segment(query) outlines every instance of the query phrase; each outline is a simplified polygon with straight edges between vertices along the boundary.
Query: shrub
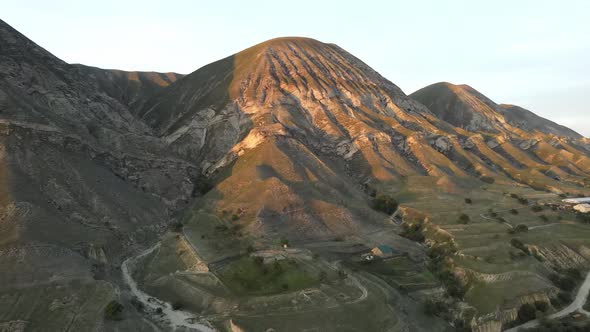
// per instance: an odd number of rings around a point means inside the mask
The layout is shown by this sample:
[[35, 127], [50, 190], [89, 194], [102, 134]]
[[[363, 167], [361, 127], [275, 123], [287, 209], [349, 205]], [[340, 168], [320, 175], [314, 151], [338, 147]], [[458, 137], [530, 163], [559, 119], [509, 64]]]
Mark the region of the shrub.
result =
[[407, 224], [403, 224], [403, 229], [400, 235], [413, 241], [420, 242], [424, 242], [425, 238], [424, 234], [422, 232], [422, 225], [418, 224], [409, 225]]
[[388, 195], [385, 195], [381, 194], [376, 197], [373, 201], [372, 205], [374, 209], [378, 211], [383, 212], [389, 215], [393, 214], [397, 209], [398, 207], [398, 202], [392, 197]]
[[235, 214], [234, 213], [231, 217], [232, 221], [236, 221], [240, 219], [239, 215]]
[[519, 214], [518, 210], [514, 209], [512, 209], [511, 208], [510, 213], [514, 215], [518, 215]]
[[472, 204], [473, 202], [471, 198], [465, 198], [465, 203], [468, 204]]
[[113, 300], [114, 301], [109, 302], [105, 308], [104, 311], [104, 317], [109, 320], [121, 320], [123, 319], [123, 315], [124, 307], [122, 304], [117, 301]]
[[175, 310], [182, 310], [184, 306], [183, 305], [181, 301], [176, 301], [172, 303], [172, 309]]
[[171, 230], [174, 232], [178, 233], [182, 232], [184, 225], [182, 222], [178, 221], [171, 224]]
[[536, 301], [535, 300], [534, 305], [536, 309], [537, 310], [542, 312], [546, 312], [549, 308], [549, 306], [547, 302], [541, 301]]
[[484, 176], [480, 177], [480, 179], [481, 181], [486, 183], [491, 184], [495, 183], [495, 179], [493, 177], [487, 176]]
[[526, 251], [526, 247], [524, 243], [520, 240], [516, 238], [512, 238], [514, 239], [511, 239], [510, 244], [514, 247], [521, 250]]
[[431, 300], [432, 299], [429, 299], [424, 302], [423, 306], [423, 310], [426, 315], [433, 316], [438, 315], [442, 313], [446, 310], [446, 306], [444, 302]]
[[461, 214], [458, 220], [458, 223], [463, 224], [468, 224], [470, 222], [470, 218], [469, 216], [465, 214]]
[[516, 199], [520, 198], [519, 197], [518, 195], [514, 193], [510, 193], [510, 197]]
[[556, 286], [562, 290], [567, 292], [571, 292], [576, 286], [576, 282], [574, 278], [568, 275], [564, 276], [554, 273], [549, 276], [549, 278]]
[[533, 205], [531, 208], [532, 211], [534, 212], [538, 212], [543, 211], [543, 207], [539, 205]]
[[527, 303], [525, 303], [520, 307], [518, 311], [517, 320], [522, 323], [532, 320], [536, 318], [536, 309], [534, 305]]
[[518, 202], [523, 205], [528, 205], [529, 203], [528, 199], [520, 197], [519, 199], [518, 197]]
[[523, 232], [527, 232], [528, 230], [528, 226], [527, 226], [523, 224], [520, 224], [518, 225], [514, 228], [516, 232], [520, 233]]

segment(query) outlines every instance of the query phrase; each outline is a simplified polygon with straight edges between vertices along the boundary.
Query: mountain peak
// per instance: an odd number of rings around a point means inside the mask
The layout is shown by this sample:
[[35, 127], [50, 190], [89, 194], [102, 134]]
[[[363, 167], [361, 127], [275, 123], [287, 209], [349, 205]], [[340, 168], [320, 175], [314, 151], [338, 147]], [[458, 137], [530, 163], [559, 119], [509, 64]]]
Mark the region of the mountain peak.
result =
[[570, 129], [540, 117], [529, 111], [516, 105], [503, 104], [499, 105], [472, 87], [465, 84], [457, 85], [446, 82], [440, 82], [428, 86], [413, 93], [410, 97], [420, 102], [426, 106], [441, 119], [454, 125], [473, 132], [482, 131], [493, 133], [501, 133], [510, 135], [521, 136], [536, 132], [574, 138], [581, 138], [579, 134]]

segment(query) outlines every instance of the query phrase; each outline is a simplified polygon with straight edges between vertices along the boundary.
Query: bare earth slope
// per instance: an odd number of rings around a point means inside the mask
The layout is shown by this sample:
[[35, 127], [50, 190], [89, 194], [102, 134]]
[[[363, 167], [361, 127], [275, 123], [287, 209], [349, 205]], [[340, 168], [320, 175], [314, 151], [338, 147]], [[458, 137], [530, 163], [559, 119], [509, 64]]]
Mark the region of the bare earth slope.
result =
[[[101, 324], [103, 307], [115, 296], [116, 288], [112, 282], [118, 272], [113, 270], [130, 246], [152, 240], [169, 219], [170, 213], [183, 206], [191, 194], [193, 169], [191, 165], [165, 152], [165, 146], [141, 121], [137, 121], [126, 105], [111, 97], [73, 66], [64, 63], [0, 20], [0, 169], [1, 184], [0, 259], [0, 321], [8, 325], [12, 321], [22, 321], [27, 330], [94, 330]], [[50, 303], [62, 299], [58, 307]]]

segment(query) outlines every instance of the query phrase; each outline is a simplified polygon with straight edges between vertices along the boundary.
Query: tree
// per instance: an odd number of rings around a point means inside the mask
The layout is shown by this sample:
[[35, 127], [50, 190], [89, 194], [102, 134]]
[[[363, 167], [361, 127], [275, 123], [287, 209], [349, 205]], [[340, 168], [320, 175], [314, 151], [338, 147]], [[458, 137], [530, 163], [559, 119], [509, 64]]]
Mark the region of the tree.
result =
[[527, 226], [523, 224], [520, 224], [515, 227], [515, 231], [519, 233], [523, 232], [527, 232], [528, 230], [528, 226]]
[[534, 212], [538, 212], [543, 211], [543, 207], [539, 205], [533, 205], [531, 208], [532, 211]]
[[472, 204], [473, 202], [471, 198], [465, 198], [465, 203], [468, 204]]
[[489, 184], [493, 184], [495, 181], [496, 180], [492, 177], [488, 176], [481, 176], [480, 179], [481, 181]]
[[383, 212], [389, 215], [393, 214], [397, 209], [398, 207], [398, 203], [392, 196], [388, 195], [380, 194], [373, 201], [373, 208], [378, 211]]
[[444, 303], [439, 301], [435, 301], [431, 299], [429, 299], [425, 301], [423, 305], [423, 309], [424, 313], [430, 316], [433, 316], [438, 315], [445, 311], [446, 308]]
[[518, 210], [514, 209], [512, 209], [511, 208], [510, 213], [514, 215], [518, 215], [519, 214]]
[[536, 310], [535, 306], [529, 303], [525, 303], [519, 308], [517, 316], [517, 320], [522, 323], [532, 320], [536, 318]]
[[470, 219], [470, 218], [466, 213], [465, 215], [464, 213], [460, 215], [459, 219], [459, 223], [464, 224], [465, 224], [469, 223]]
[[536, 309], [537, 310], [542, 312], [546, 312], [549, 308], [549, 306], [547, 302], [541, 301], [536, 301], [535, 300], [534, 305]]
[[520, 240], [516, 238], [512, 238], [510, 242], [512, 246], [518, 249], [520, 249], [524, 251], [526, 251], [526, 247], [524, 243]]
[[112, 301], [108, 303], [104, 310], [104, 317], [109, 320], [122, 320], [123, 318], [124, 306], [120, 303], [118, 301], [112, 300]]
[[251, 254], [251, 253], [255, 252], [255, 247], [254, 249], [253, 245], [248, 245], [248, 247], [246, 249], [247, 254]]

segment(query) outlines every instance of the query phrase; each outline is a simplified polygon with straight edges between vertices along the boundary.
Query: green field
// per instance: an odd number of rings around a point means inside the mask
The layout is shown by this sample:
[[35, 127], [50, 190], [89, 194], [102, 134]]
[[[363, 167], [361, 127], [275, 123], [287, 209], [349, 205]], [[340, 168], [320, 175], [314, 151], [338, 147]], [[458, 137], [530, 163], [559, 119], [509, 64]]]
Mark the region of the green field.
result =
[[291, 259], [286, 259], [269, 263], [265, 263], [252, 257], [244, 257], [239, 260], [232, 263], [220, 273], [220, 277], [224, 284], [237, 294], [242, 295], [259, 295], [274, 294], [289, 291], [293, 291], [310, 287], [315, 286], [319, 284], [319, 276], [309, 274], [302, 265], [295, 260]]

